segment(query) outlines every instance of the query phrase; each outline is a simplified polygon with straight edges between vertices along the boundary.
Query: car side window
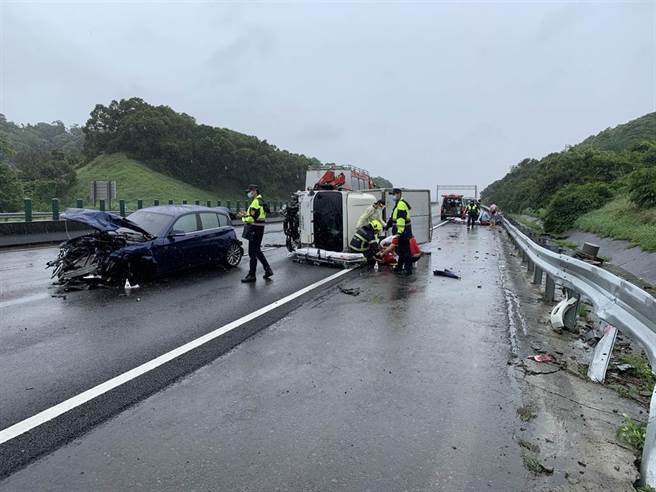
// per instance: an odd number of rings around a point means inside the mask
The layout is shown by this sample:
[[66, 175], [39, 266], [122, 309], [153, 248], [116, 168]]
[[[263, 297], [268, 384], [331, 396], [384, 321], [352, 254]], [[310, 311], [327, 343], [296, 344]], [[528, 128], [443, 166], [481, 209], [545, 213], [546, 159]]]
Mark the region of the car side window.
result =
[[222, 214], [217, 214], [218, 219], [219, 221], [220, 227], [223, 227], [231, 225], [230, 220], [226, 215]]
[[194, 232], [198, 230], [197, 222], [196, 218], [196, 214], [188, 214], [179, 218], [175, 223], [172, 229], [176, 231], [179, 231], [187, 233]]
[[211, 213], [200, 213], [200, 216], [203, 230], [211, 229], [219, 227], [219, 220], [216, 213]]

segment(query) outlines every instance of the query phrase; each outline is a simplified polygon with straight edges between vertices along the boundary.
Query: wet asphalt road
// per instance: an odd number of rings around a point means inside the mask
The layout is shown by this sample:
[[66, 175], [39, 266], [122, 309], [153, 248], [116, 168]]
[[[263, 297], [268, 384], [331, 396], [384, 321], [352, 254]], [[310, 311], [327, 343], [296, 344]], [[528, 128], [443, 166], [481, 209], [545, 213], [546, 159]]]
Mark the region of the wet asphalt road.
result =
[[[341, 285], [361, 289], [359, 296], [349, 296], [332, 287], [226, 354], [33, 463], [0, 482], [0, 490], [122, 490], [136, 488], [166, 490], [196, 489], [209, 490], [525, 490], [527, 477], [512, 432], [519, 425], [515, 411], [521, 398], [506, 365], [510, 352], [505, 304], [499, 276], [497, 234], [483, 227], [469, 232], [461, 225], [449, 225], [436, 231], [432, 257], [421, 259], [414, 279], [399, 277], [387, 271], [356, 272]], [[64, 346], [101, 347], [115, 354], [143, 338], [152, 341], [154, 333], [147, 329], [117, 329], [102, 324], [77, 330], [77, 343], [61, 341]], [[197, 306], [200, 324], [204, 318], [202, 305], [221, 294], [209, 286], [221, 281], [209, 273], [212, 282], [200, 277]], [[105, 301], [103, 313], [116, 303], [127, 319], [136, 320], [132, 299]], [[462, 281], [431, 276], [431, 269], [448, 267], [462, 275]], [[326, 271], [308, 266], [290, 266], [289, 282], [296, 276]], [[83, 314], [84, 301], [62, 305]], [[184, 308], [192, 297], [184, 297], [170, 312]], [[38, 356], [46, 356], [59, 344], [47, 344]], [[175, 326], [162, 330], [166, 338], [174, 338]], [[173, 291], [186, 290], [184, 278]], [[196, 325], [196, 312], [184, 331]], [[15, 385], [31, 380], [22, 376]]]
[[[5, 428], [251, 312], [332, 274], [336, 270], [303, 267], [288, 260], [285, 249], [273, 249], [265, 252], [276, 274], [271, 281], [260, 280], [254, 285], [243, 285], [238, 281], [246, 272], [248, 257], [238, 269], [209, 268], [146, 285], [128, 295], [121, 289], [102, 289], [67, 293], [59, 298], [44, 264], [56, 254], [56, 247], [0, 251], [0, 430]], [[26, 435], [0, 446], [0, 475], [7, 473], [40, 453], [50, 450], [98, 422], [211, 360], [246, 337], [277, 319], [295, 306], [291, 304], [285, 308], [251, 322], [230, 337], [171, 363], [153, 375], [90, 404]], [[265, 235], [265, 242], [281, 242], [282, 233]]]

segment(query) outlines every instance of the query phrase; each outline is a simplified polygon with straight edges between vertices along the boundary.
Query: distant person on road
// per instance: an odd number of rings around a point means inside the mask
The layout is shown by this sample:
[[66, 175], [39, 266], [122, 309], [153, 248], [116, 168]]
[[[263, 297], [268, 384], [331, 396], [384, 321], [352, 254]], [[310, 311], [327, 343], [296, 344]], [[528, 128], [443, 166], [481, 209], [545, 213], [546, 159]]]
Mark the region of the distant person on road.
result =
[[466, 208], [467, 220], [467, 227], [473, 227], [478, 219], [480, 212], [478, 205], [475, 200], [470, 200]]
[[375, 256], [378, 252], [378, 243], [376, 236], [382, 231], [382, 223], [377, 219], [373, 219], [370, 223], [358, 228], [351, 239], [349, 247], [352, 252], [361, 253], [366, 257], [368, 263], [373, 263]]
[[380, 220], [380, 210], [386, 205], [382, 199], [376, 201], [365, 210], [359, 218], [355, 226], [358, 228], [365, 226], [375, 219]]
[[497, 223], [497, 208], [496, 204], [493, 203], [489, 208], [490, 216], [490, 225], [491, 227], [495, 227]]
[[413, 235], [412, 232], [410, 212], [411, 206], [402, 198], [402, 190], [398, 188], [394, 188], [392, 192], [395, 200], [395, 205], [392, 213], [386, 225], [386, 229], [392, 228], [392, 235], [398, 235], [398, 244], [397, 249], [398, 259], [398, 263], [394, 270], [397, 274], [404, 271], [408, 275], [413, 274], [413, 265], [410, 247], [410, 240]]
[[256, 275], [257, 263], [259, 259], [265, 271], [263, 278], [268, 279], [273, 276], [273, 272], [268, 262], [261, 249], [261, 245], [263, 237], [266, 217], [266, 212], [262, 200], [262, 196], [259, 194], [257, 185], [251, 184], [247, 190], [247, 196], [251, 202], [246, 212], [240, 214], [245, 225], [244, 235], [244, 239], [248, 240], [249, 266], [249, 272], [247, 276], [242, 279], [242, 282], [249, 283], [256, 281]]

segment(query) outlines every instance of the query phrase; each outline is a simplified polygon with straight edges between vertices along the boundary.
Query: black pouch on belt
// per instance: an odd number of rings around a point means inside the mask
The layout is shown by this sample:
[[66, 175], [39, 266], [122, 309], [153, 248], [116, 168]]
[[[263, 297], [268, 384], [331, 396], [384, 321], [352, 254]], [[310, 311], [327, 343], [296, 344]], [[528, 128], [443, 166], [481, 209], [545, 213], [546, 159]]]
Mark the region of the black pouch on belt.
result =
[[256, 227], [251, 224], [247, 223], [244, 227], [242, 234], [242, 238], [248, 241], [252, 240], [254, 238], [256, 231], [255, 232], [255, 228]]

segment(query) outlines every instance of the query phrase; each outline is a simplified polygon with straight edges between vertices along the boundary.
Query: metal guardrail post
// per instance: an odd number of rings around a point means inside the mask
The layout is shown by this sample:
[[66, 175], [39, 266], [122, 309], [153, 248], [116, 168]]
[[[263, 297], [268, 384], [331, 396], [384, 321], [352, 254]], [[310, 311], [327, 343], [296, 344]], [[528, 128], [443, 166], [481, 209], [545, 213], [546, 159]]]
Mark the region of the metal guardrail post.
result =
[[217, 200], [217, 207], [221, 207], [221, 200]]
[[76, 202], [76, 207], [79, 208], [83, 208], [84, 206], [84, 204], [83, 199], [77, 199]]
[[530, 274], [534, 272], [535, 265], [534, 264], [530, 259], [531, 258], [527, 258], [527, 273]]
[[182, 200], [182, 204], [185, 205], [187, 204], [187, 200]]
[[231, 210], [231, 201], [227, 201], [226, 204], [227, 209], [230, 210]]
[[555, 298], [555, 281], [551, 276], [547, 274], [546, 277], [544, 299], [547, 302], [553, 302]]
[[153, 206], [159, 206], [160, 204], [160, 203], [159, 199], [155, 199], [153, 202]]
[[200, 205], [200, 201], [199, 200], [195, 200], [194, 204], [198, 206]]
[[532, 284], [542, 285], [543, 272], [541, 268], [540, 268], [536, 265], [534, 268], [534, 272]]
[[235, 204], [236, 210], [238, 213], [240, 210], [240, 202], [238, 201], [236, 201], [236, 206]]
[[105, 210], [106, 212], [106, 203], [104, 199], [100, 199], [102, 200], [99, 200], [99, 210], [104, 212]]
[[208, 208], [212, 206], [211, 204], [211, 200], [207, 200], [206, 203], [206, 205]]
[[119, 199], [119, 206], [120, 216], [125, 218], [126, 214], [125, 200], [121, 199], [120, 201]]
[[52, 201], [52, 220], [55, 221], [59, 221], [60, 217], [59, 206], [59, 201], [57, 198], [53, 198]]
[[24, 214], [25, 222], [32, 222], [33, 218], [32, 213], [32, 203], [31, 199], [25, 199], [24, 202]]
[[138, 199], [137, 202], [137, 209], [142, 209], [143, 207], [143, 201], [142, 199]]
[[169, 205], [173, 205], [174, 203], [174, 201], [170, 199], [169, 198], [168, 203]]

